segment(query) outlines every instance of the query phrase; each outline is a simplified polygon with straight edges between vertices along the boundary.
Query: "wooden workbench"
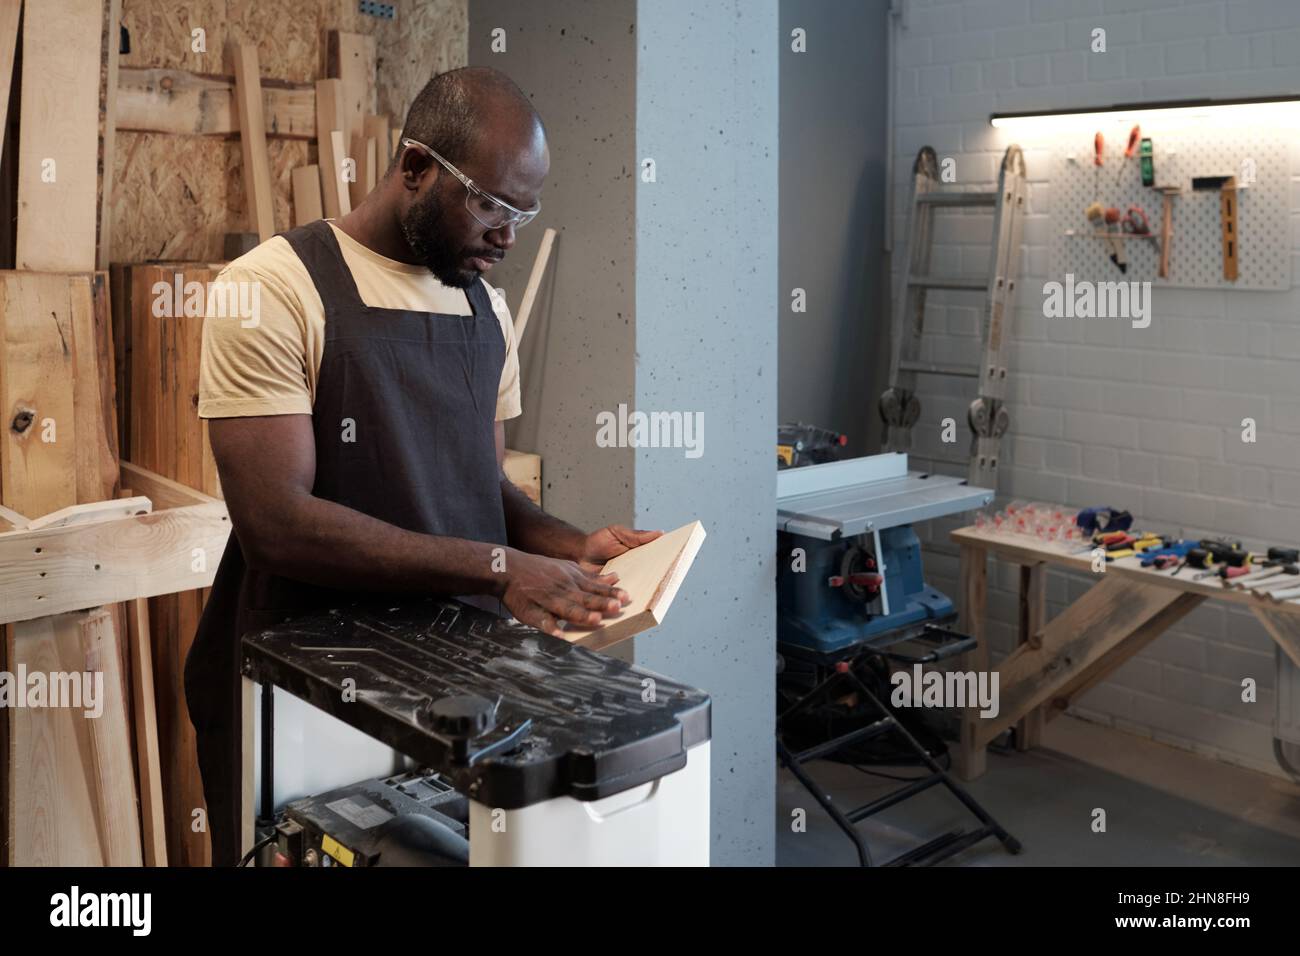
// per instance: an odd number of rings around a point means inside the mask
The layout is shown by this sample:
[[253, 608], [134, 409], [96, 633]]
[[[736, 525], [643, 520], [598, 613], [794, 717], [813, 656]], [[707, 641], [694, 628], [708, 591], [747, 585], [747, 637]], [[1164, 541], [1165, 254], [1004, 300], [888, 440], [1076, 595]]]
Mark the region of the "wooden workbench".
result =
[[[951, 539], [960, 546], [961, 629], [977, 639], [977, 648], [964, 657], [961, 669], [979, 672], [990, 670], [985, 628], [988, 555], [1020, 565], [1019, 646], [998, 665], [1000, 709], [996, 717], [980, 718], [978, 706], [966, 709], [962, 718], [958, 773], [969, 781], [985, 771], [987, 745], [1003, 732], [1018, 724], [1017, 747], [1023, 750], [1038, 745], [1043, 725], [1065, 711], [1070, 704], [1206, 600], [1226, 601], [1248, 606], [1274, 640], [1300, 667], [1300, 603], [1273, 603], [1246, 591], [1224, 588], [1218, 578], [1196, 581], [1190, 568], [1177, 575], [1141, 568], [1137, 556], [1106, 563], [1104, 572], [1094, 572], [1090, 552], [1072, 554], [1031, 537], [1011, 534], [983, 534], [969, 526], [952, 532]], [[1093, 574], [1100, 580], [1049, 622], [1045, 613], [1045, 578], [1049, 565]]]

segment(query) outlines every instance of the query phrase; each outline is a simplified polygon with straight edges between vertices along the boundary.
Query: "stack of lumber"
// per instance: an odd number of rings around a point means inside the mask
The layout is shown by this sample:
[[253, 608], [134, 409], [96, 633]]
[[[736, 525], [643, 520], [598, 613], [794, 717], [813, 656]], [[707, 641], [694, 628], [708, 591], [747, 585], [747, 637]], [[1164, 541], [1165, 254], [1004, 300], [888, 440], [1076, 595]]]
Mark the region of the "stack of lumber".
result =
[[396, 134], [388, 116], [377, 115], [376, 50], [374, 37], [330, 29], [326, 35], [326, 77], [316, 81], [316, 133], [319, 163], [293, 170], [294, 225], [301, 225], [323, 217], [335, 219], [350, 212], [375, 186], [395, 150]]
[[[53, 511], [116, 498], [120, 487], [108, 296], [105, 274], [95, 271], [100, 92], [100, 46], [105, 8], [96, 0], [47, 0], [22, 19], [16, 271], [0, 272], [0, 403], [5, 427], [0, 432], [0, 496], [11, 535]], [[128, 693], [128, 608], [110, 605], [4, 624], [0, 669], [10, 673], [102, 674], [103, 710], [96, 718], [75, 707], [0, 708], [0, 831], [3, 861], [13, 865], [139, 865], [146, 856], [140, 820]], [[0, 4], [0, 104], [9, 100], [20, 4], [3, 0]]]
[[[8, 708], [5, 734], [4, 810], [7, 857], [12, 865], [139, 865], [143, 858], [124, 674], [128, 673], [126, 617], [118, 606], [71, 612], [5, 625], [4, 662], [0, 669], [13, 673], [103, 673], [104, 710], [98, 718], [87, 718], [79, 708]], [[17, 515], [36, 518], [76, 504], [115, 498], [118, 481], [117, 444], [111, 368], [100, 356], [112, 355], [104, 274], [0, 271], [0, 402], [7, 426], [0, 434], [0, 501], [13, 513], [9, 524], [20, 525]]]
[[[216, 498], [221, 494], [205, 422], [197, 417], [198, 385], [202, 319], [186, 309], [187, 290], [206, 289], [219, 273], [222, 263], [114, 264], [111, 273], [113, 292], [113, 337], [117, 357], [116, 386], [128, 409], [120, 420], [122, 455], [132, 463]], [[206, 588], [148, 598], [168, 850], [172, 865], [207, 866], [212, 860], [207, 830], [194, 828], [194, 810], [205, 806], [196, 755], [194, 730], [188, 718], [183, 685], [184, 664], [210, 589]], [[205, 556], [214, 564], [220, 554]]]
[[224, 132], [233, 128], [240, 132], [244, 182], [250, 230], [260, 243], [274, 234], [271, 175], [266, 146], [268, 129], [285, 136], [286, 123], [292, 134], [316, 139], [318, 162], [292, 170], [293, 225], [345, 215], [371, 192], [394, 152], [398, 136], [388, 116], [377, 114], [376, 47], [374, 36], [331, 30], [326, 31], [326, 76], [316, 82], [313, 98], [300, 89], [284, 89], [260, 77], [257, 48], [249, 43], [230, 43], [226, 53], [235, 84], [174, 71], [128, 70], [122, 91], [131, 128], [157, 129], [161, 123], [151, 106], [163, 107], [168, 128], [180, 132]]

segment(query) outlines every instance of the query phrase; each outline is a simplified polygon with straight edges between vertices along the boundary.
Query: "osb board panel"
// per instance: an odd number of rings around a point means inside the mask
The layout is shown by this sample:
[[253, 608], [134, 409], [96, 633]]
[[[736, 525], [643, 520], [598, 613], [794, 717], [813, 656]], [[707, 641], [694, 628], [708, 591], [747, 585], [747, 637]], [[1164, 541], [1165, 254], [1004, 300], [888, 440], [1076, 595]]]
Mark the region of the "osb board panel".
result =
[[339, 28], [376, 35], [378, 65], [378, 113], [389, 115], [392, 127], [400, 129], [413, 99], [435, 73], [467, 65], [468, 11], [465, 1], [440, 0], [431, 3], [407, 0], [399, 0], [397, 18], [393, 21], [376, 21], [380, 26], [355, 22], [375, 20], [359, 14], [358, 4], [343, 3], [354, 23]]
[[[256, 42], [264, 75], [293, 80], [312, 79], [317, 66], [319, 32], [335, 3], [330, 0], [296, 0], [292, 3], [249, 0], [187, 0], [183, 4], [170, 0], [122, 0], [122, 17], [131, 37], [131, 53], [121, 56], [121, 67], [167, 67], [212, 74], [226, 73], [223, 51], [227, 41]], [[194, 30], [202, 30], [203, 50], [195, 50]]]
[[[131, 37], [131, 53], [120, 58], [122, 68], [165, 67], [217, 74], [229, 73], [223, 54], [227, 40], [257, 43], [262, 77], [309, 83], [324, 75], [324, 33], [330, 28], [376, 36], [378, 108], [399, 127], [417, 91], [437, 72], [467, 64], [467, 0], [396, 0], [397, 16], [392, 21], [361, 15], [355, 0], [296, 0], [292, 3], [249, 0], [122, 0], [122, 17]], [[209, 138], [120, 132], [117, 139], [112, 261], [122, 262], [161, 258], [212, 260], [221, 257], [225, 232], [247, 231], [239, 143]], [[314, 143], [272, 140], [268, 145], [272, 173], [276, 228], [283, 231], [291, 226], [291, 169], [319, 161]], [[204, 29], [206, 53], [192, 51], [192, 29]]]
[[[250, 231], [245, 202], [239, 141], [149, 133], [120, 132], [118, 137], [113, 261], [135, 261], [158, 259], [218, 260], [222, 255], [224, 233]], [[285, 231], [291, 223], [291, 169], [308, 163], [315, 150], [303, 141], [269, 140], [268, 145], [276, 228]]]

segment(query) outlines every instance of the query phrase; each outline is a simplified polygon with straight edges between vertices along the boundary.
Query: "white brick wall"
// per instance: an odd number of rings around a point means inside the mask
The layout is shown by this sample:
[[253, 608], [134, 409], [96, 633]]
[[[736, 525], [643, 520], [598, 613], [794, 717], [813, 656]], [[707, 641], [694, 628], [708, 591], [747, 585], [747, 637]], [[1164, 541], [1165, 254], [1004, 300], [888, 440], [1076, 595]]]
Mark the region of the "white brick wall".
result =
[[[1031, 182], [1020, 297], [1015, 313], [1009, 461], [1000, 490], [1004, 496], [1127, 506], [1147, 525], [1176, 533], [1239, 535], [1251, 546], [1300, 541], [1300, 287], [1287, 293], [1156, 289], [1151, 328], [1136, 331], [1121, 323], [1048, 321], [1040, 313], [1049, 264], [1052, 155], [1060, 140], [1022, 141]], [[959, 182], [988, 183], [1010, 138], [988, 124], [988, 113], [1172, 99], [1300, 93], [1300, 0], [963, 0], [909, 0], [908, 27], [898, 44], [894, 196], [895, 284], [899, 275], [912, 161], [922, 144], [956, 159]], [[1279, 774], [1271, 753], [1274, 681], [1273, 643], [1249, 614], [1214, 604], [1202, 607], [1080, 700], [1078, 714], [1227, 761]], [[982, 272], [990, 218], [957, 212], [940, 220], [934, 270]], [[969, 356], [977, 344], [971, 297], [932, 295], [926, 353], [938, 357]], [[950, 415], [964, 426], [967, 397], [958, 386], [922, 379], [924, 415], [915, 432], [914, 457], [952, 455], [938, 440], [939, 419]], [[996, 659], [1015, 645], [1015, 575], [1004, 570], [991, 576], [989, 639]], [[927, 569], [934, 584], [956, 594], [957, 566], [945, 537], [954, 524], [935, 522], [922, 533], [932, 546]], [[1291, 213], [1295, 276], [1300, 277], [1300, 132], [1293, 147]], [[1051, 575], [1047, 586], [1051, 614], [1091, 583], [1081, 576]], [[1258, 703], [1242, 704], [1239, 681], [1248, 675], [1259, 683]], [[1256, 445], [1240, 441], [1241, 419], [1250, 416], [1259, 424]], [[1107, 53], [1091, 53], [1088, 42], [1095, 26], [1107, 29]], [[1075, 149], [1087, 153], [1093, 129], [1080, 129]]]

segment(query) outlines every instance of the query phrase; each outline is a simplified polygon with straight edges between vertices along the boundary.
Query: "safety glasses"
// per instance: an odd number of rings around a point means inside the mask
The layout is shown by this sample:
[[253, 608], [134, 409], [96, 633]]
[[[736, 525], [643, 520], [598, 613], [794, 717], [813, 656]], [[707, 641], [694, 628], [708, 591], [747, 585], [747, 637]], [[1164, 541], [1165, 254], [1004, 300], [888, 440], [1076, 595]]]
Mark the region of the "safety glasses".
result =
[[475, 220], [489, 230], [495, 230], [510, 225], [520, 228], [534, 219], [540, 210], [540, 202], [532, 210], [519, 210], [478, 187], [473, 181], [430, 147], [418, 141], [405, 137], [400, 140], [402, 146], [418, 147], [429, 154], [466, 186], [466, 207]]

